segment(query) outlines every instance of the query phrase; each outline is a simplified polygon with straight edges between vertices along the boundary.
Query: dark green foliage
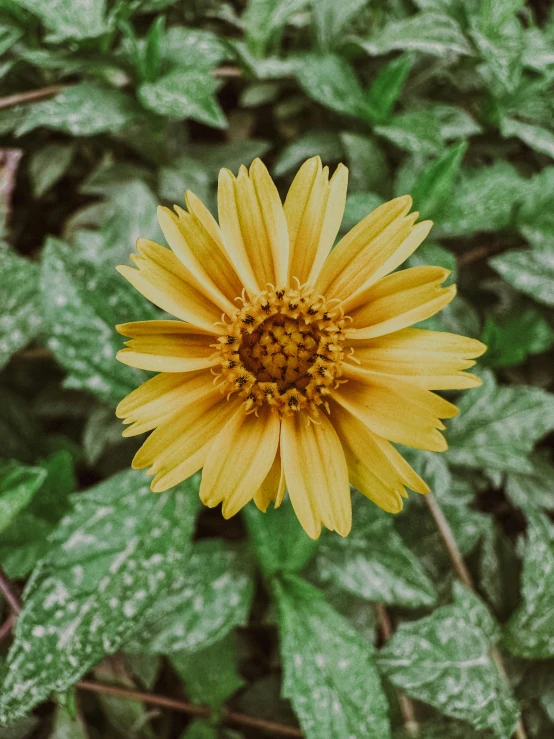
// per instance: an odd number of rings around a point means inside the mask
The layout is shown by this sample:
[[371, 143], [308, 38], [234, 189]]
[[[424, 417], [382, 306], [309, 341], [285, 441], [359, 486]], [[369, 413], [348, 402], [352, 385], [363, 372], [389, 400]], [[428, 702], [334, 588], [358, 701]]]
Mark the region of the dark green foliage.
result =
[[[23, 601], [22, 613], [1, 647], [0, 738], [258, 739], [262, 730], [226, 720], [226, 709], [301, 728], [307, 739], [407, 739], [395, 688], [415, 698], [421, 739], [511, 739], [521, 709], [528, 739], [554, 737], [554, 547], [553, 543], [554, 477], [552, 434], [554, 427], [554, 11], [540, 0], [157, 0], [3, 0], [0, 9], [0, 275], [0, 566]], [[400, 450], [431, 487], [476, 583], [476, 594], [456, 583], [447, 551], [423, 498], [412, 493], [397, 518], [384, 513], [354, 491], [354, 527], [348, 539], [326, 533], [315, 543], [304, 534], [288, 501], [262, 515], [252, 504], [227, 523], [218, 510], [198, 512], [198, 476], [160, 497], [149, 493], [147, 477], [128, 468], [140, 440], [124, 439], [113, 407], [148, 376], [114, 360], [123, 343], [114, 324], [162, 315], [115, 272], [141, 236], [164, 242], [155, 217], [157, 204], [180, 204], [189, 188], [215, 213], [218, 169], [236, 170], [262, 155], [283, 195], [303, 160], [318, 154], [331, 169], [343, 161], [350, 170], [343, 234], [383, 201], [409, 192], [420, 215], [436, 222], [430, 237], [405, 265], [437, 264], [449, 269], [460, 290], [454, 303], [421, 326], [481, 338], [490, 349], [479, 361], [483, 387], [449, 396], [462, 412], [447, 424], [448, 451], [442, 455]], [[112, 695], [91, 696], [73, 687], [82, 677], [211, 707], [211, 716], [195, 718]], [[509, 673], [506, 683], [491, 656], [492, 645], [502, 652]], [[385, 645], [381, 605], [385, 603], [395, 632]]]

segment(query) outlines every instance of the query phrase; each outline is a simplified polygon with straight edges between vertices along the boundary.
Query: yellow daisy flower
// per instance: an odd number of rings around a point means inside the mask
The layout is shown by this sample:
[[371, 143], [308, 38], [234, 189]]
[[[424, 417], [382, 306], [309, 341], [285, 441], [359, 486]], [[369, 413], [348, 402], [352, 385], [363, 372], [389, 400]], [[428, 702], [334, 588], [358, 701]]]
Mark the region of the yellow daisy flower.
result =
[[455, 286], [440, 287], [450, 272], [440, 267], [422, 266], [394, 272], [426, 238], [432, 222], [417, 223], [410, 196], [399, 197], [377, 208], [346, 234], [331, 252], [344, 212], [348, 171], [340, 164], [331, 178], [317, 156], [303, 163], [283, 203], [264, 164], [258, 159], [234, 177], [228, 169], [220, 172], [218, 194], [219, 226], [201, 201], [188, 191], [185, 196], [187, 210], [159, 208], [159, 222], [171, 249], [141, 238], [132, 259], [137, 269], [120, 265], [119, 272], [149, 300], [178, 319], [135, 322], [116, 327], [129, 340], [117, 359], [133, 367], [160, 372], [118, 404], [117, 415], [127, 422], [126, 437], [154, 430], [134, 457], [133, 468], [151, 468], [153, 492], [165, 492], [203, 467], [200, 497], [209, 508], [221, 503], [224, 517], [231, 517], [252, 499], [265, 512], [270, 502], [279, 507], [286, 488], [297, 516], [309, 537], [318, 538], [321, 524], [345, 537], [352, 527], [350, 483], [385, 511], [400, 512], [406, 487], [423, 494], [428, 488], [390, 442], [431, 451], [446, 450], [441, 419], [455, 416], [458, 408], [430, 391], [470, 388], [481, 382], [466, 371], [486, 348], [479, 341], [448, 333], [408, 328], [438, 312], [455, 297]]

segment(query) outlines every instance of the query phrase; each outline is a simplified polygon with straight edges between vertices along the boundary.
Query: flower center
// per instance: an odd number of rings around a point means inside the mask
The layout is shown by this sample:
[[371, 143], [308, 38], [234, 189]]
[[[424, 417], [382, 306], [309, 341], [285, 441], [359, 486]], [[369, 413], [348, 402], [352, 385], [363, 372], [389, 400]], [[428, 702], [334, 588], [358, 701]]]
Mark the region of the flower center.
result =
[[337, 306], [331, 308], [323, 297], [304, 287], [297, 290], [268, 290], [261, 293], [251, 302], [245, 302], [230, 324], [225, 324], [225, 334], [219, 338], [216, 347], [222, 357], [218, 374], [221, 390], [229, 396], [236, 393], [245, 399], [248, 411], [267, 403], [286, 415], [305, 409], [312, 416], [317, 416], [319, 405], [326, 405], [326, 396], [337, 386], [343, 355], [344, 327], [346, 320]]

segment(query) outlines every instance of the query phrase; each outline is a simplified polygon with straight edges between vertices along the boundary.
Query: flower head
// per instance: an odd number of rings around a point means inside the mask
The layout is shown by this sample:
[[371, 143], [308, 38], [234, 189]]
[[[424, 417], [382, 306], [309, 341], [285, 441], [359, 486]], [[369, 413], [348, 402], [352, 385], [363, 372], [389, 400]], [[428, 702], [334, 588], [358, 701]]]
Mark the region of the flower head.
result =
[[430, 391], [470, 388], [481, 382], [466, 371], [486, 348], [478, 341], [453, 334], [408, 328], [440, 311], [455, 296], [455, 286], [440, 287], [450, 272], [440, 267], [416, 267], [394, 272], [426, 238], [432, 222], [416, 223], [418, 213], [409, 213], [412, 198], [405, 196], [381, 205], [345, 235], [331, 252], [344, 212], [348, 170], [340, 164], [331, 179], [317, 156], [300, 167], [283, 205], [268, 171], [259, 159], [235, 177], [227, 169], [220, 172], [218, 195], [219, 225], [200, 201], [189, 191], [185, 197], [187, 210], [159, 208], [159, 222], [171, 249], [141, 238], [132, 259], [137, 269], [122, 265], [118, 270], [149, 300], [178, 319], [137, 322], [117, 326], [129, 340], [117, 358], [126, 364], [159, 373], [120, 402], [116, 413], [130, 425], [123, 434], [129, 436], [154, 430], [133, 459], [134, 468], [149, 468], [155, 493], [167, 490], [203, 467], [200, 498], [210, 508], [221, 503], [224, 517], [231, 517], [253, 498], [259, 509], [281, 504], [286, 487], [296, 514], [309, 536], [317, 538], [322, 524], [344, 536], [351, 528], [350, 483], [385, 511], [400, 512], [407, 487], [422, 494], [430, 490], [390, 442], [431, 451], [446, 450], [441, 419], [455, 416], [457, 407]]

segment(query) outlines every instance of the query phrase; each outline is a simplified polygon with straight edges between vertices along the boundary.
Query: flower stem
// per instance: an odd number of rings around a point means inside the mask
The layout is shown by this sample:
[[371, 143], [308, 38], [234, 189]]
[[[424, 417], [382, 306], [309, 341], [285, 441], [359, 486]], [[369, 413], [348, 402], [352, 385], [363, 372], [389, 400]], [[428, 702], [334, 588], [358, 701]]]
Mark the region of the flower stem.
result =
[[[416, 737], [419, 735], [419, 725], [416, 718], [415, 707], [410, 698], [398, 690], [397, 694], [400, 710], [402, 714], [405, 731], [409, 736]], [[391, 638], [393, 631], [391, 621], [385, 605], [377, 602], [376, 607], [378, 623], [379, 628], [383, 642], [387, 641]]]
[[[460, 580], [470, 589], [475, 591], [475, 586], [471, 575], [466, 565], [451, 528], [437, 500], [433, 494], [429, 492], [424, 498], [429, 508], [441, 537], [449, 554], [454, 569]], [[497, 648], [493, 646], [490, 651], [490, 655], [504, 680], [508, 683], [508, 678], [501, 654]], [[527, 735], [521, 718], [514, 732], [514, 739], [527, 739]]]

